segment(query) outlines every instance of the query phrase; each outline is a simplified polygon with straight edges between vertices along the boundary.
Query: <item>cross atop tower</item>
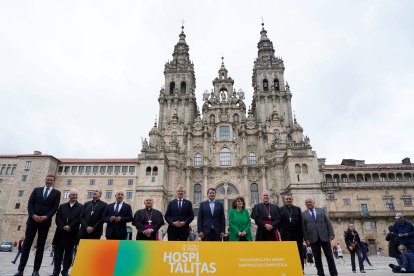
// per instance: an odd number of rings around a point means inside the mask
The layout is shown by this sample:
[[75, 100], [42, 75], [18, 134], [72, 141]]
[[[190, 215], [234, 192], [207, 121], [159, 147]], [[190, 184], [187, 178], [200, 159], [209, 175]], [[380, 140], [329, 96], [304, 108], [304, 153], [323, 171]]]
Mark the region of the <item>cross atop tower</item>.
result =
[[181, 27], [183, 32], [184, 28], [184, 25], [185, 21], [183, 18], [181, 21], [182, 26]]

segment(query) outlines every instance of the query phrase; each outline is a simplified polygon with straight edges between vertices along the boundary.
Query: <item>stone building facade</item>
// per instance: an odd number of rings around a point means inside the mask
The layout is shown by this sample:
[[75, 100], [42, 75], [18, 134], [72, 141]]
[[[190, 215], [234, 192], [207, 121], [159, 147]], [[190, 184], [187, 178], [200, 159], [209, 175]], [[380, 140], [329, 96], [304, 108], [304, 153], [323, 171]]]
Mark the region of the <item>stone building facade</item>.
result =
[[[144, 197], [151, 196], [155, 202], [155, 208], [165, 212], [168, 201], [174, 198], [177, 185], [184, 185], [197, 213], [199, 203], [207, 198], [207, 188], [212, 187], [217, 188], [217, 200], [224, 204], [226, 212], [230, 209], [232, 200], [238, 196], [244, 196], [249, 210], [258, 202], [262, 191], [269, 190], [273, 202], [282, 205], [282, 194], [292, 193], [296, 204], [304, 209], [304, 198], [311, 196], [315, 199], [317, 206], [325, 208], [333, 220], [339, 242], [348, 223], [354, 222], [372, 244], [386, 248], [384, 237], [386, 226], [391, 223], [395, 211], [402, 211], [411, 217], [414, 213], [412, 204], [414, 167], [407, 158], [402, 164], [379, 164], [369, 165], [357, 160], [344, 160], [342, 165], [326, 165], [324, 159], [318, 159], [311, 146], [310, 141], [293, 115], [291, 106], [292, 92], [284, 76], [284, 61], [276, 56], [272, 41], [268, 38], [266, 30], [262, 27], [258, 44], [258, 54], [253, 66], [252, 86], [254, 91], [250, 107], [246, 107], [244, 90], [236, 89], [223, 60], [210, 90], [204, 90], [201, 111], [197, 105], [195, 93], [196, 85], [195, 73], [183, 29], [173, 52], [173, 59], [164, 65], [165, 82], [159, 93], [159, 116], [147, 139], [143, 141], [142, 149], [137, 158], [123, 159], [75, 159], [57, 158], [37, 152], [30, 155], [0, 155], [0, 196], [3, 204], [0, 208], [0, 231], [2, 240], [17, 240], [23, 233], [27, 215], [26, 206], [29, 195], [34, 186], [43, 185], [43, 179], [48, 174], [56, 175], [56, 188], [62, 191], [62, 203], [71, 187], [80, 190], [79, 201], [85, 203], [91, 196], [91, 191], [99, 186], [103, 191], [102, 200], [109, 202], [114, 201], [115, 191], [122, 189], [125, 193], [125, 200], [132, 205], [134, 211], [143, 207]], [[135, 230], [131, 226], [130, 231], [133, 237]]]

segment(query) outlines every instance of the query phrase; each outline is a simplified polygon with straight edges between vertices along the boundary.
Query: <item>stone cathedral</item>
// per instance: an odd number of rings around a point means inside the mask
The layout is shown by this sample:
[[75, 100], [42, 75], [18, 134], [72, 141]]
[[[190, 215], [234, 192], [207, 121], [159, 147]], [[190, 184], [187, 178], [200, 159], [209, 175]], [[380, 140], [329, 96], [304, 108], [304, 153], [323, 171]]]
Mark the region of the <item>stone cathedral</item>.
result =
[[[325, 208], [334, 225], [337, 241], [344, 245], [342, 235], [349, 223], [354, 223], [360, 235], [368, 241], [371, 253], [375, 253], [378, 246], [387, 249], [385, 237], [389, 225], [393, 223], [396, 212], [401, 212], [408, 218], [414, 218], [412, 199], [414, 192], [414, 167], [409, 158], [404, 158], [401, 163], [365, 164], [365, 160], [343, 159], [342, 164], [326, 164], [326, 159], [317, 157], [310, 144], [310, 139], [303, 134], [303, 129], [292, 114], [291, 100], [292, 93], [284, 76], [285, 65], [282, 59], [276, 56], [274, 46], [262, 24], [257, 55], [253, 65], [252, 81], [253, 97], [247, 105], [244, 90], [234, 88], [234, 81], [226, 68], [223, 60], [209, 90], [203, 92], [203, 104], [198, 108], [195, 94], [196, 82], [194, 66], [190, 59], [189, 48], [183, 28], [174, 49], [172, 60], [167, 62], [164, 69], [165, 81], [159, 93], [159, 116], [147, 139], [143, 140], [141, 153], [133, 158], [88, 159], [57, 157], [36, 151], [32, 154], [0, 154], [0, 239], [13, 241], [21, 238], [24, 234], [27, 217], [27, 202], [33, 188], [44, 185], [45, 176], [51, 174], [56, 176], [55, 187], [62, 192], [61, 204], [67, 201], [70, 189], [74, 188], [79, 191], [78, 201], [84, 203], [92, 198], [92, 191], [99, 187], [102, 191], [102, 200], [111, 203], [117, 190], [124, 191], [125, 201], [132, 205], [133, 211], [143, 208], [144, 198], [149, 196], [154, 199], [154, 207], [165, 213], [168, 201], [175, 197], [175, 190], [178, 185], [185, 185], [186, 197], [193, 202], [193, 206], [197, 215], [199, 203], [207, 198], [207, 188], [216, 187], [218, 201], [223, 202], [227, 214], [235, 197], [244, 196], [248, 211], [261, 200], [261, 191], [268, 190], [274, 203], [282, 206], [282, 194], [293, 194], [294, 204], [304, 209], [304, 198], [311, 196], [315, 199], [317, 207]], [[135, 237], [136, 228], [128, 225], [129, 238]], [[54, 222], [48, 237], [49, 244], [54, 235]]]

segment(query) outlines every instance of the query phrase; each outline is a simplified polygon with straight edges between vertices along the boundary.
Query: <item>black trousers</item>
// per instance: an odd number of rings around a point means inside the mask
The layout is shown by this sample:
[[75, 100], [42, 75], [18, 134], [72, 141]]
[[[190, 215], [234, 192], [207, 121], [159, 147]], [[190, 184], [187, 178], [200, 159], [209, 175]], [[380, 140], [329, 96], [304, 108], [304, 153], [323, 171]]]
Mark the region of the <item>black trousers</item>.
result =
[[55, 275], [59, 275], [62, 263], [63, 261], [62, 275], [64, 275], [68, 274], [69, 269], [72, 263], [72, 258], [74, 249], [74, 245], [55, 245], [54, 260], [54, 267], [53, 274]]
[[189, 236], [189, 232], [187, 228], [186, 230], [188, 231], [171, 231], [167, 232], [168, 234], [168, 240], [171, 241], [187, 241]]
[[359, 246], [358, 246], [352, 251], [350, 251], [351, 259], [351, 261], [352, 271], [356, 271], [355, 256], [356, 254], [358, 259], [359, 265], [359, 267], [360, 271], [364, 270], [364, 267], [362, 257], [361, 250]]
[[315, 265], [317, 269], [318, 276], [325, 276], [324, 271], [322, 263], [321, 252], [321, 246], [323, 250], [327, 260], [329, 271], [331, 276], [337, 276], [338, 274], [335, 263], [332, 251], [330, 242], [328, 241], [321, 241], [319, 238], [318, 241], [314, 243], [311, 244], [311, 248], [314, 256], [315, 261]]
[[203, 241], [222, 241], [221, 237], [212, 229], [211, 229], [208, 235], [204, 235], [206, 236], [203, 238]]
[[50, 221], [46, 221], [41, 223], [34, 222], [26, 223], [25, 240], [23, 246], [22, 254], [18, 268], [18, 272], [19, 271], [23, 272], [27, 263], [32, 245], [37, 232], [38, 235], [36, 247], [36, 251], [34, 263], [34, 271], [39, 271], [42, 262], [45, 244], [50, 226]]

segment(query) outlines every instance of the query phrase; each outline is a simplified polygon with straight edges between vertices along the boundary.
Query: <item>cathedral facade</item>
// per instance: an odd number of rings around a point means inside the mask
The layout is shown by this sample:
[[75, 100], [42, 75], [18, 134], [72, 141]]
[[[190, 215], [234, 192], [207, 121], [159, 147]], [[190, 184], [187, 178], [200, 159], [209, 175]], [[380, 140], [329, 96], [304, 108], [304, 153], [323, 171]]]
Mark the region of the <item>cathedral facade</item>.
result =
[[[40, 153], [17, 155], [0, 155], [0, 196], [5, 205], [0, 207], [0, 231], [2, 240], [18, 240], [24, 233], [25, 221], [27, 217], [27, 201], [32, 188], [43, 184], [43, 179], [48, 174], [56, 175], [56, 188], [62, 191], [62, 202], [66, 201], [70, 188], [79, 189], [79, 202], [85, 202], [91, 198], [93, 190], [99, 187], [103, 192], [102, 201], [113, 202], [116, 191], [123, 190], [126, 195], [125, 201], [131, 204], [134, 211], [143, 207], [144, 198], [150, 195], [154, 200], [154, 207], [165, 213], [167, 202], [175, 197], [175, 190], [178, 185], [185, 185], [188, 197], [193, 203], [196, 214], [200, 202], [207, 199], [207, 188], [214, 187], [217, 191], [217, 200], [223, 203], [227, 214], [235, 197], [244, 196], [248, 211], [261, 200], [261, 193], [265, 190], [269, 191], [273, 202], [281, 206], [283, 194], [292, 194], [296, 205], [303, 209], [305, 197], [314, 197], [317, 207], [324, 207], [333, 220], [339, 243], [343, 240], [342, 235], [348, 223], [353, 222], [367, 239], [374, 250], [379, 245], [386, 248], [385, 232], [397, 210], [413, 217], [414, 211], [411, 201], [414, 184], [414, 167], [408, 158], [400, 164], [379, 164], [367, 165], [361, 160], [346, 160], [340, 165], [326, 165], [324, 159], [318, 159], [311, 146], [310, 141], [292, 113], [291, 101], [292, 93], [284, 75], [285, 66], [283, 60], [275, 55], [273, 44], [262, 25], [252, 77], [253, 96], [247, 109], [244, 90], [234, 88], [234, 83], [223, 61], [213, 82], [211, 90], [203, 92], [203, 103], [201, 107], [197, 106], [195, 72], [183, 29], [173, 52], [173, 59], [165, 64], [164, 70], [165, 82], [158, 96], [159, 110], [158, 120], [143, 143], [141, 152], [136, 158], [122, 159], [76, 159], [58, 158]], [[134, 238], [135, 229], [129, 226], [129, 231]]]

